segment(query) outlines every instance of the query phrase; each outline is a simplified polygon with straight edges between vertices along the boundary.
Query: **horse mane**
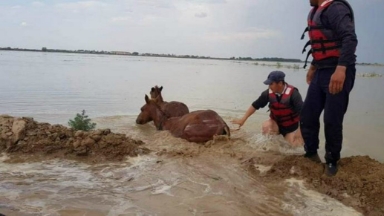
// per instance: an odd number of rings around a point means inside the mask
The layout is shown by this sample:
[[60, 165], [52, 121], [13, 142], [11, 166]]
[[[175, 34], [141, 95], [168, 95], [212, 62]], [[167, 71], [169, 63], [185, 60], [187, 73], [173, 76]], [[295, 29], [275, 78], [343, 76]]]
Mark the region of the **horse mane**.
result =
[[[160, 130], [162, 130], [162, 125], [163, 127], [164, 121], [165, 121], [169, 118], [171, 117], [167, 115], [161, 107], [162, 106], [158, 103], [158, 99], [159, 100], [161, 96], [159, 95], [155, 98], [151, 98], [149, 99], [147, 95], [146, 94], [146, 101], [148, 105], [149, 103], [153, 104], [156, 108], [161, 113], [163, 118], [159, 119], [159, 126], [158, 128], [155, 123], [155, 126]], [[148, 98], [148, 101], [147, 99]]]

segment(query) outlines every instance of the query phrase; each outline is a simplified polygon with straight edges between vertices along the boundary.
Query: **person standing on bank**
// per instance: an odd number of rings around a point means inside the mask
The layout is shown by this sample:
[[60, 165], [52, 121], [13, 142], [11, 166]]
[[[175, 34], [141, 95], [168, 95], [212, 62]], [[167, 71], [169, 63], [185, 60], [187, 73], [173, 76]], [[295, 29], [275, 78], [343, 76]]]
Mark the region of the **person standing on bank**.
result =
[[264, 134], [274, 134], [272, 135], [282, 134], [287, 141], [293, 146], [303, 145], [303, 141], [299, 127], [299, 114], [302, 108], [303, 103], [302, 98], [297, 88], [285, 82], [285, 73], [281, 71], [272, 71], [268, 77], [264, 84], [269, 85], [269, 89], [263, 91], [257, 100], [253, 102], [241, 119], [235, 119], [231, 121], [233, 124], [237, 124], [241, 127], [252, 114], [257, 110], [264, 107], [269, 103], [270, 115], [270, 119], [264, 122], [262, 126], [262, 133]]
[[354, 16], [353, 11], [349, 3], [344, 0], [310, 0], [310, 5], [313, 7], [308, 16], [308, 26], [301, 37], [304, 38], [304, 34], [307, 30], [310, 38], [303, 50], [304, 53], [306, 46], [311, 45], [311, 49], [308, 53], [307, 57], [312, 54], [313, 59], [307, 73], [306, 80], [309, 85], [307, 94], [300, 117], [300, 125], [301, 131], [304, 141], [305, 157], [317, 162], [321, 162], [317, 152], [319, 145], [319, 133], [320, 125], [319, 118], [324, 109], [325, 151], [325, 156], [326, 166], [325, 173], [329, 176], [335, 176], [338, 170], [337, 163], [340, 158], [343, 138], [343, 121], [349, 102], [349, 95], [354, 85], [356, 69], [355, 67], [356, 57], [355, 52], [358, 41], [355, 33]]

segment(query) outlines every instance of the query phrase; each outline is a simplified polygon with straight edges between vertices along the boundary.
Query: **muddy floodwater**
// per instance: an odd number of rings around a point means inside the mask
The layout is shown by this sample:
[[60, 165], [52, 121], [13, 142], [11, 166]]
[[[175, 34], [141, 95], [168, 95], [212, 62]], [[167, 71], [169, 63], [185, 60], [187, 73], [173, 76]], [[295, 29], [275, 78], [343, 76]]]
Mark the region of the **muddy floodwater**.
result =
[[[0, 52], [0, 114], [5, 114], [1, 117], [0, 174], [0, 213], [7, 215], [349, 215], [384, 215], [384, 144], [381, 137], [384, 131], [383, 114], [384, 97], [380, 92], [384, 78], [361, 76], [366, 73], [384, 74], [383, 67], [358, 66], [355, 86], [351, 94], [349, 109], [345, 117], [343, 150], [339, 173], [333, 179], [322, 175], [323, 167], [299, 156], [304, 153], [302, 147], [292, 148], [279, 136], [261, 136], [260, 124], [268, 118], [267, 108], [259, 110], [246, 123], [241, 130], [233, 131], [230, 140], [220, 137], [206, 143], [192, 143], [173, 137], [166, 131], [157, 131], [152, 123], [136, 125], [135, 120], [144, 102], [144, 97], [153, 85], [162, 85], [164, 101], [183, 101], [192, 110], [213, 109], [234, 129], [229, 120], [241, 116], [266, 87], [263, 83], [268, 73], [278, 68], [251, 62], [116, 56], [20, 52]], [[97, 125], [96, 131], [80, 134], [66, 128], [67, 122], [84, 109]], [[283, 63], [281, 68], [287, 75], [287, 82], [298, 87], [304, 99], [306, 94], [305, 70], [293, 70], [294, 63]], [[21, 143], [9, 148], [17, 135], [13, 125], [24, 125], [19, 121], [26, 121]], [[319, 154], [324, 155], [324, 138], [321, 132]]]

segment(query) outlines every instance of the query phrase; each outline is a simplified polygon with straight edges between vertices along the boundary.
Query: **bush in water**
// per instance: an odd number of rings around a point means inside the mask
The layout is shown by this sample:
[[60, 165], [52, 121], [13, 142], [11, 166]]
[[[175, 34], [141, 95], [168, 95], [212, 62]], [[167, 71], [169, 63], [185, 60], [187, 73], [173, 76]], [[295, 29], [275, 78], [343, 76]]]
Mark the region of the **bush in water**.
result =
[[70, 127], [75, 130], [79, 130], [88, 131], [93, 129], [96, 127], [96, 123], [92, 123], [90, 117], [89, 119], [87, 115], [85, 115], [85, 110], [83, 110], [81, 114], [77, 113], [75, 118], [72, 120], [68, 120], [70, 121], [68, 123]]

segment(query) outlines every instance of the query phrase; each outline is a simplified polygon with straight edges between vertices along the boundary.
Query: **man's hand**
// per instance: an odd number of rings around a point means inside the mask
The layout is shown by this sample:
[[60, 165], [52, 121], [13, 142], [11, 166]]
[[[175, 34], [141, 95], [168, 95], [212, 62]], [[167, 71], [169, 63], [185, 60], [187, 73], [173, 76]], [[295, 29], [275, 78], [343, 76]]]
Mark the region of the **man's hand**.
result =
[[243, 119], [234, 119], [230, 121], [232, 122], [230, 123], [234, 124], [238, 124], [239, 125], [239, 129], [244, 123]]
[[331, 77], [329, 87], [329, 92], [332, 94], [336, 94], [342, 91], [345, 79], [346, 73], [346, 67], [344, 66], [337, 66], [335, 71]]
[[235, 130], [239, 130], [241, 127], [245, 122], [248, 118], [250, 116], [257, 110], [251, 105], [248, 109], [244, 115], [241, 119], [235, 119], [231, 120], [231, 123], [234, 124], [238, 124], [239, 126], [239, 128]]
[[308, 85], [310, 84], [314, 76], [316, 71], [316, 67], [315, 66], [311, 64], [309, 69], [308, 70], [306, 78], [306, 81]]

